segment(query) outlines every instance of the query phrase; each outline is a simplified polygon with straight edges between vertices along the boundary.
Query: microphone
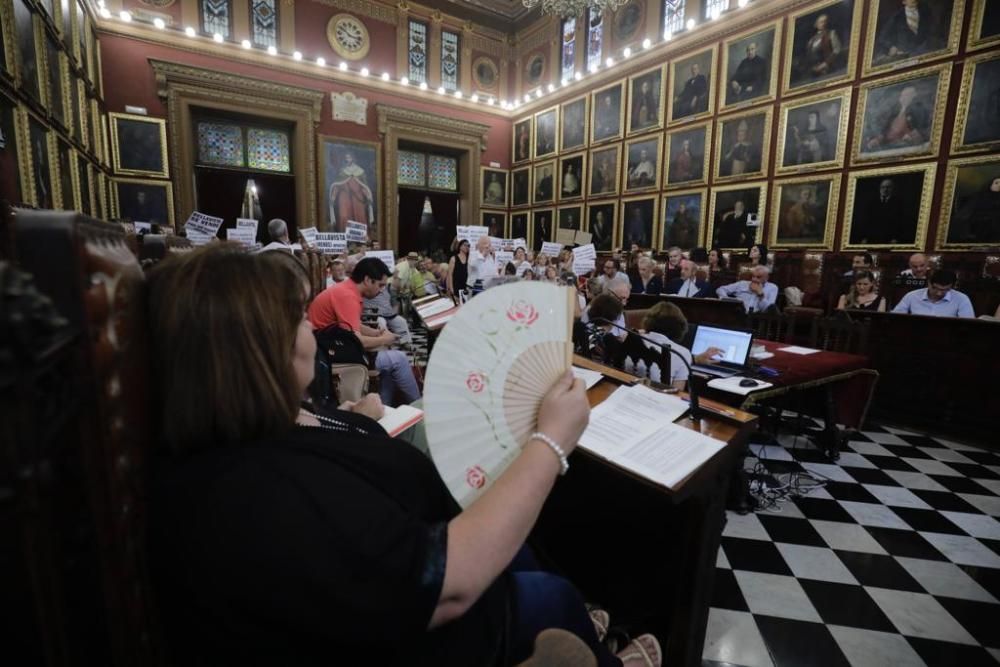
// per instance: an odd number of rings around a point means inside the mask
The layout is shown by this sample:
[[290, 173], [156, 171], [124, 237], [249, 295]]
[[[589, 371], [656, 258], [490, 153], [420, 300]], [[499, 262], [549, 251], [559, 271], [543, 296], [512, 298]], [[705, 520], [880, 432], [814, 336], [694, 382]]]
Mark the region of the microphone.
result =
[[689, 414], [692, 420], [700, 420], [703, 416], [695, 383], [692, 378], [694, 373], [688, 361], [668, 343], [661, 342], [651, 339], [638, 331], [603, 318], [597, 317], [589, 321], [610, 325], [623, 330], [641, 340], [657, 346], [661, 349], [661, 355], [665, 363], [661, 364], [661, 377], [666, 376], [668, 385], [671, 373], [670, 368], [670, 356], [663, 349], [679, 358], [689, 372], [688, 390], [690, 405]]

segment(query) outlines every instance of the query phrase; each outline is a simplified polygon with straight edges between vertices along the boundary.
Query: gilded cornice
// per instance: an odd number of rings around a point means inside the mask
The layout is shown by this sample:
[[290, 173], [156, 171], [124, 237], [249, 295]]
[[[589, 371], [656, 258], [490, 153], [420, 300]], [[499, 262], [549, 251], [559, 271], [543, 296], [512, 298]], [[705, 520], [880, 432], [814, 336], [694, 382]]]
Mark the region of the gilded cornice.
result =
[[487, 148], [487, 136], [491, 126], [486, 124], [459, 120], [443, 117], [385, 104], [376, 105], [378, 132], [383, 135], [389, 131], [390, 126], [406, 125], [411, 129], [418, 130], [427, 136], [443, 135], [450, 137], [478, 137], [481, 151]]

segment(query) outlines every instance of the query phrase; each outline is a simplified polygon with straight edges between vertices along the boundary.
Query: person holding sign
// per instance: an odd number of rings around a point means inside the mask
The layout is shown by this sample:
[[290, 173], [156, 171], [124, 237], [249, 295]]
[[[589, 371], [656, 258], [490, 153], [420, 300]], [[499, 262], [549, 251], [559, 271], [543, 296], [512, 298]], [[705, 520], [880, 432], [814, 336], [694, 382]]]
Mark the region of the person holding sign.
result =
[[477, 283], [480, 290], [486, 288], [489, 282], [498, 275], [499, 270], [495, 256], [489, 236], [484, 236], [478, 238], [475, 252], [470, 256], [468, 268], [468, 281], [473, 290], [477, 290]]

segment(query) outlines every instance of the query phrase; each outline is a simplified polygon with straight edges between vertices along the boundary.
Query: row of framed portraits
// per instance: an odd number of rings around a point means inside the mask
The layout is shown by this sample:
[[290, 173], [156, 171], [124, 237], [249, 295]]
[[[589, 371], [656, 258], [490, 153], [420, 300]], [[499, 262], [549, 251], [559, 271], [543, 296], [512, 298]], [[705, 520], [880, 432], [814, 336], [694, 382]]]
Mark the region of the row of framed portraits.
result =
[[[830, 0], [790, 15], [785, 50], [789, 55], [782, 70], [777, 57], [782, 37], [783, 19], [745, 31], [723, 42], [674, 59], [593, 92], [549, 108], [514, 123], [511, 155], [514, 164], [539, 160], [667, 127], [711, 117], [718, 111], [723, 113], [776, 100], [780, 69], [784, 96], [833, 87], [854, 79], [863, 2], [859, 0]], [[868, 33], [864, 75], [881, 73], [954, 55], [957, 51], [966, 2], [959, 1], [916, 2], [910, 10], [897, 0], [874, 1]], [[892, 137], [901, 149], [917, 145], [926, 148], [928, 133], [941, 127], [946, 102], [949, 64], [911, 76], [907, 83], [900, 77], [863, 84], [861, 104], [866, 106], [865, 91], [872, 91], [873, 123], [890, 113], [902, 90], [915, 90], [922, 107], [900, 117]], [[976, 46], [1000, 44], [1000, 10], [996, 2], [977, 1], [974, 7]], [[866, 151], [891, 159], [891, 148], [873, 143]], [[914, 136], [906, 137], [906, 123], [912, 123]], [[969, 60], [974, 64], [989, 59], [989, 55]], [[984, 75], [995, 85], [993, 73]], [[915, 32], [908, 20], [916, 20]]]
[[[481, 211], [481, 224], [490, 228], [490, 233], [507, 238], [525, 238], [533, 248], [540, 248], [542, 242], [555, 240], [554, 229], [581, 230], [591, 233], [598, 252], [637, 244], [642, 247], [663, 250], [675, 245], [684, 248], [717, 246], [729, 250], [744, 250], [755, 242], [765, 241], [770, 248], [833, 250], [838, 220], [843, 219], [840, 249], [913, 251], [925, 249], [938, 165], [933, 163], [849, 171], [842, 207], [842, 174], [812, 175], [774, 180], [770, 188], [767, 181], [747, 182], [708, 188], [695, 188], [615, 199], [589, 201], [520, 211]], [[983, 156], [956, 160], [948, 164], [936, 246], [939, 251], [1000, 248], [1000, 156]]]
[[[687, 188], [708, 184], [710, 170], [714, 184], [767, 176], [771, 159], [775, 161], [775, 175], [844, 168], [852, 108], [856, 119], [850, 151], [851, 166], [934, 157], [940, 152], [952, 66], [949, 62], [861, 84], [852, 102], [852, 88], [847, 86], [780, 104], [776, 144], [773, 156], [771, 138], [774, 108], [766, 107], [724, 115], [708, 121], [566, 154], [510, 170], [507, 200], [507, 171], [483, 170], [483, 206], [525, 207], [591, 197], [617, 196], [656, 189]], [[951, 150], [958, 154], [1000, 146], [1000, 53], [990, 52], [966, 60]]]

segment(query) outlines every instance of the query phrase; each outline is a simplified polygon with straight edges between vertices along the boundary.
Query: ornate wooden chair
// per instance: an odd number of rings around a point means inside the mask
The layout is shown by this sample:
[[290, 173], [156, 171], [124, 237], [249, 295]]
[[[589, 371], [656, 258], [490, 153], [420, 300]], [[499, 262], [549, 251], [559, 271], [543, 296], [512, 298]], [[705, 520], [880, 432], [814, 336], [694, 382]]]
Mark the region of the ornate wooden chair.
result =
[[750, 313], [748, 319], [751, 328], [754, 332], [755, 338], [781, 342], [789, 342], [795, 331], [795, 315], [791, 313], [783, 313], [773, 310], [769, 311]]
[[810, 341], [810, 346], [828, 351], [867, 355], [870, 326], [870, 320], [855, 320], [847, 313], [842, 311], [833, 316], [814, 319]]

